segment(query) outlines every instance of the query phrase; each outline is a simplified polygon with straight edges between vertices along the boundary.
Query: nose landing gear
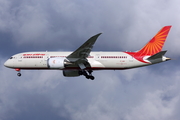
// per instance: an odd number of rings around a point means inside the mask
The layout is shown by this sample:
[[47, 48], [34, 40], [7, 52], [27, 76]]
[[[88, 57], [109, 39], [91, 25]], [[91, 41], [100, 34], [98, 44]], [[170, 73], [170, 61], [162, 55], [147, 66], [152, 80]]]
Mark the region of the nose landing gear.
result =
[[18, 68], [16, 69], [14, 69], [18, 72], [17, 75], [18, 76], [20, 77], [21, 76], [20, 69]]
[[20, 77], [21, 75], [21, 73], [16, 73], [18, 74], [16, 75]]

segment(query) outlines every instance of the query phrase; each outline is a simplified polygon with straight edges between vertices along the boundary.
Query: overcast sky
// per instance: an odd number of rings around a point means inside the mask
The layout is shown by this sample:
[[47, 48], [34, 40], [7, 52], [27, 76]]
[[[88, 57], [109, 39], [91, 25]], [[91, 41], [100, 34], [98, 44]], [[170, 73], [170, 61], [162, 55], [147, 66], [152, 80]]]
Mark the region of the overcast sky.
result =
[[[180, 120], [180, 113], [180, 64], [179, 60], [180, 56], [180, 1], [176, 0], [171, 1], [165, 0], [130, 0], [126, 1], [122, 0], [54, 0], [0, 0], [0, 92], [0, 120]], [[134, 51], [138, 50], [148, 42], [162, 27], [167, 25], [173, 25], [163, 49], [168, 51], [166, 55], [174, 60], [150, 66], [122, 71], [96, 71], [92, 74], [97, 78], [93, 81], [89, 80], [82, 76], [73, 78], [67, 78], [62, 75], [62, 71], [22, 71], [22, 77], [17, 77], [16, 70], [5, 68], [3, 64], [11, 55], [21, 52], [32, 51], [72, 51], [77, 48], [92, 36], [98, 33], [103, 33], [98, 39], [92, 51]]]

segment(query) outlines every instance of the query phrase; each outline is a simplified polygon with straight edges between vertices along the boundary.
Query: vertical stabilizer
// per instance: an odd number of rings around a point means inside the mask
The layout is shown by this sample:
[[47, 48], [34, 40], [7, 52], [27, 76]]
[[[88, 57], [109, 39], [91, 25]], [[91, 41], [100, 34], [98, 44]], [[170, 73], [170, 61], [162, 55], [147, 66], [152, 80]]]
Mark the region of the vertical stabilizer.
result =
[[135, 56], [151, 56], [161, 51], [163, 46], [164, 46], [165, 41], [170, 30], [171, 26], [166, 26], [164, 27], [150, 40], [142, 49], [137, 52], [136, 52]]

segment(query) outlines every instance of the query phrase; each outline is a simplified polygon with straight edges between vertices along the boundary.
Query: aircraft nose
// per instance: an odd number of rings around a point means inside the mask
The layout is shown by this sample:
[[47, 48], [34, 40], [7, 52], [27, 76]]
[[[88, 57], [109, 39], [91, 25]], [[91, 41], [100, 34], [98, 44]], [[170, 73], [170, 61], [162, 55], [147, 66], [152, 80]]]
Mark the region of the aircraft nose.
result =
[[5, 67], [10, 67], [8, 68], [13, 67], [13, 65], [11, 61], [9, 60], [7, 60], [4, 64]]
[[8, 59], [4, 64], [5, 67], [8, 67]]

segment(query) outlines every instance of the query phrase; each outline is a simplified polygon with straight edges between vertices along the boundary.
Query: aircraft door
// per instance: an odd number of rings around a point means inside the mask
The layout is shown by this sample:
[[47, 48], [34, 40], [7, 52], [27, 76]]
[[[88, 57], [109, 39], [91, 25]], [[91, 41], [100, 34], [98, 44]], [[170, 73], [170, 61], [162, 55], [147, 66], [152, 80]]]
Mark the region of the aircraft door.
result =
[[44, 55], [43, 55], [41, 59], [39, 61], [37, 65], [38, 67], [43, 68], [47, 68], [47, 61], [49, 56], [50, 55], [46, 54]]
[[43, 66], [48, 67], [47, 62], [49, 58], [49, 54], [45, 54], [47, 55], [43, 56], [43, 61], [42, 59], [43, 63]]
[[15, 57], [16, 62], [17, 60], [16, 64], [17, 66], [21, 66], [22, 67], [26, 65], [26, 64], [23, 60], [22, 58], [24, 57], [21, 55], [19, 55]]
[[132, 55], [129, 60], [129, 62], [133, 62], [134, 61], [134, 57]]

